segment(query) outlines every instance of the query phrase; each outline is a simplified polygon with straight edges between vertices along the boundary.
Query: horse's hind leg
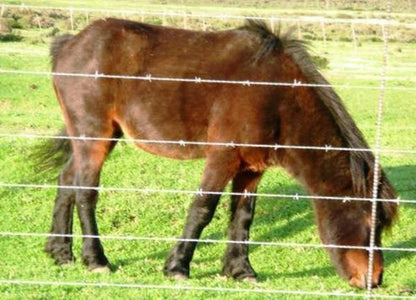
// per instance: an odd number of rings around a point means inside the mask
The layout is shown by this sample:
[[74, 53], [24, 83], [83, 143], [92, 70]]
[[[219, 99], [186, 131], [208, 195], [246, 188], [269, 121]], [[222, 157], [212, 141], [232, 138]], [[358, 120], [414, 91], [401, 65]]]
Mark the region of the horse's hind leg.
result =
[[[94, 151], [85, 150], [85, 148], [91, 148], [92, 142], [87, 141], [83, 142], [72, 142], [75, 152], [60, 175], [58, 192], [56, 198], [53, 216], [51, 234], [46, 245], [45, 250], [54, 258], [56, 263], [60, 265], [73, 262], [74, 258], [72, 250], [72, 235], [73, 212], [76, 201], [79, 211], [84, 209], [77, 204], [84, 202], [85, 197], [88, 198], [95, 208], [96, 195], [85, 195], [86, 193], [74, 188], [67, 188], [70, 186], [95, 186], [88, 184], [88, 180], [84, 181], [82, 177], [87, 174], [82, 170], [90, 167], [85, 163], [85, 159], [80, 159], [80, 153], [89, 153], [88, 157], [92, 159], [91, 163], [96, 166], [90, 170], [94, 173], [93, 169], [98, 174], [91, 176], [97, 179], [90, 181], [98, 184], [99, 171], [106, 155], [114, 148], [116, 141], [111, 141], [95, 142], [92, 148], [99, 151], [99, 155], [94, 155]], [[96, 255], [100, 257], [100, 263], [107, 264], [108, 262], [103, 254]], [[113, 137], [118, 138], [122, 133], [118, 127], [114, 132]], [[94, 261], [94, 259], [89, 259], [84, 257], [84, 262], [91, 266], [90, 261]], [[91, 228], [96, 227], [94, 216], [93, 226], [89, 225]], [[102, 246], [96, 245], [102, 251]], [[92, 206], [87, 203], [86, 207]]]
[[58, 182], [59, 186], [55, 202], [51, 232], [52, 235], [49, 237], [45, 249], [55, 260], [58, 265], [66, 264], [73, 262], [74, 259], [72, 251], [72, 228], [73, 212], [75, 197], [75, 191], [72, 189], [64, 188], [73, 184], [74, 174], [74, 167], [73, 158], [71, 157], [63, 171], [61, 173]]
[[249, 261], [248, 252], [248, 245], [243, 243], [238, 243], [240, 241], [244, 242], [249, 240], [249, 231], [253, 218], [255, 206], [256, 196], [252, 195], [243, 195], [246, 193], [255, 193], [257, 189], [257, 186], [262, 176], [261, 172], [242, 171], [235, 176], [232, 189], [233, 193], [244, 194], [242, 195], [233, 195], [231, 198], [231, 219], [229, 231], [229, 240], [237, 243], [229, 243], [227, 247], [224, 259], [224, 263], [223, 274], [238, 279], [248, 278], [256, 279], [256, 274]]
[[205, 193], [197, 195], [189, 211], [182, 236], [184, 240], [177, 243], [170, 253], [166, 261], [164, 268], [165, 275], [177, 278], [189, 277], [189, 267], [196, 245], [196, 241], [186, 241], [189, 239], [194, 240], [199, 238], [203, 229], [211, 220], [213, 216], [220, 197], [220, 194], [226, 185], [238, 170], [239, 162], [237, 155], [231, 151], [218, 151], [208, 155], [203, 177], [200, 187], [203, 192], [216, 192], [215, 194]]
[[[83, 241], [82, 255], [83, 263], [88, 266], [89, 271], [109, 271], [109, 262], [104, 254], [104, 250], [98, 237], [99, 233], [95, 215], [95, 211], [98, 197], [98, 190], [101, 168], [108, 154], [115, 145], [115, 141], [99, 140], [91, 140], [79, 141], [73, 142], [75, 166], [75, 170], [74, 185], [81, 188], [76, 189], [75, 198], [75, 202], [81, 226], [82, 232], [84, 236]], [[95, 133], [96, 136], [105, 137], [109, 135]]]

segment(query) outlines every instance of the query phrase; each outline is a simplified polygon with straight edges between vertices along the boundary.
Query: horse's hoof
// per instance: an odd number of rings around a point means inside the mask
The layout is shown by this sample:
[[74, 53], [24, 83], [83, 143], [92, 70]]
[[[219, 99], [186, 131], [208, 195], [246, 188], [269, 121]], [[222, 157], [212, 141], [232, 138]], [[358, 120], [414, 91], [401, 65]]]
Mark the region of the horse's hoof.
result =
[[167, 262], [165, 265], [163, 272], [166, 277], [173, 280], [180, 281], [186, 280], [189, 276], [189, 269], [188, 269], [181, 267], [176, 266], [170, 267], [169, 266], [170, 262]]
[[250, 275], [243, 277], [236, 277], [226, 274], [224, 274], [219, 277], [222, 279], [226, 279], [226, 280], [230, 279], [234, 279], [235, 280], [249, 283], [254, 284], [254, 283], [258, 283], [258, 280], [256, 276], [250, 276]]
[[58, 265], [60, 267], [69, 267], [75, 265], [75, 260], [67, 260], [63, 261], [59, 261], [59, 263], [57, 260], [56, 265]]
[[178, 273], [174, 273], [170, 274], [166, 274], [166, 277], [169, 279], [176, 281], [183, 281], [188, 279], [189, 277], [184, 274]]
[[188, 276], [185, 275], [180, 273], [175, 273], [177, 274], [168, 275], [168, 279], [169, 278], [176, 281], [184, 281], [188, 279]]
[[245, 282], [253, 284], [258, 283], [258, 279], [255, 277], [246, 277], [241, 280], [244, 282]]
[[91, 272], [94, 273], [103, 274], [107, 274], [111, 273], [111, 271], [109, 267], [110, 266], [91, 266], [87, 269]]

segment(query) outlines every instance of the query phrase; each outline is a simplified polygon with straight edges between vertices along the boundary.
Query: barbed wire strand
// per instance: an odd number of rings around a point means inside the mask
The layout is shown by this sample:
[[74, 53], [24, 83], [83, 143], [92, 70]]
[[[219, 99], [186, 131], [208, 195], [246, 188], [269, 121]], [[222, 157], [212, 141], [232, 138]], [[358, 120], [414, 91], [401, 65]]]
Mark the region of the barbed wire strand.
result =
[[[9, 279], [7, 280], [0, 280], [0, 284], [5, 285], [29, 285], [52, 286], [75, 286], [79, 287], [120, 288], [149, 289], [184, 291], [201, 291], [208, 292], [231, 293], [254, 294], [272, 294], [276, 295], [278, 294], [304, 296], [325, 297], [339, 297], [364, 298], [365, 295], [356, 293], [347, 293], [338, 291], [328, 292], [315, 291], [289, 290], [266, 289], [256, 288], [235, 288], [219, 287], [175, 285], [166, 285], [123, 283], [95, 282], [74, 282], [54, 281], [26, 280]], [[411, 299], [411, 296], [378, 295], [374, 294], [371, 298], [398, 299]]]
[[[239, 293], [246, 294], [250, 293], [257, 294], [281, 294], [303, 296], [326, 297], [339, 297], [360, 298], [364, 298], [366, 294], [353, 293], [349, 293], [338, 291], [329, 292], [313, 291], [291, 290], [264, 289], [258, 288], [237, 288], [217, 287], [197, 286], [175, 285], [163, 285], [118, 283], [100, 282], [75, 282], [53, 281], [29, 280], [23, 280], [10, 279], [6, 280], [0, 280], [0, 284], [7, 285], [29, 285], [52, 286], [75, 286], [79, 287], [120, 288], [149, 289], [156, 289], [182, 291], [200, 291], [226, 293]], [[370, 298], [395, 299], [414, 299], [414, 296], [391, 295], [379, 294], [373, 293]]]
[[[234, 80], [212, 79], [202, 78], [197, 76], [193, 78], [170, 77], [156, 76], [150, 74], [142, 75], [144, 76], [130, 75], [102, 74], [97, 70], [94, 74], [82, 73], [60, 72], [25, 70], [0, 69], [0, 74], [32, 75], [39, 76], [51, 76], [74, 77], [78, 77], [98, 79], [113, 79], [136, 80], [151, 82], [178, 82], [202, 84], [221, 84], [240, 85], [248, 87], [253, 86], [270, 86], [293, 87], [291, 88], [300, 87], [310, 87], [331, 88], [354, 89], [359, 89], [378, 90], [379, 86], [366, 85], [332, 84], [324, 84], [304, 83], [295, 79], [291, 82], [271, 82], [263, 81], [241, 80]], [[398, 91], [416, 91], [416, 87], [396, 87], [392, 86], [387, 89]]]
[[[0, 236], [7, 237], [40, 237], [44, 238], [53, 237], [89, 238], [98, 239], [137, 241], [170, 242], [168, 243], [179, 242], [193, 242], [211, 244], [240, 244], [256, 246], [286, 247], [295, 248], [331, 249], [352, 249], [370, 251], [371, 247], [370, 246], [348, 245], [324, 244], [303, 243], [291, 242], [278, 242], [256, 241], [218, 240], [220, 239], [188, 239], [173, 237], [139, 236], [129, 235], [125, 236], [119, 235], [94, 235], [72, 234], [58, 234], [50, 233], [28, 232], [0, 231]], [[394, 247], [382, 247], [374, 246], [373, 249], [383, 251], [408, 252], [416, 252], [416, 248]]]
[[[248, 192], [240, 193], [223, 191], [225, 192], [205, 191], [201, 189], [195, 190], [163, 189], [147, 188], [119, 187], [89, 186], [71, 186], [47, 184], [36, 184], [14, 183], [10, 183], [0, 182], [0, 188], [24, 188], [47, 189], [70, 189], [87, 190], [119, 192], [138, 192], [147, 194], [154, 193], [174, 194], [209, 195], [236, 196], [250, 197], [254, 196], [268, 198], [289, 198], [298, 201], [302, 199], [309, 200], [317, 199], [324, 200], [330, 200], [346, 202], [355, 201], [372, 201], [373, 198], [366, 198], [343, 196], [344, 197], [336, 196], [306, 195], [298, 194], [284, 194], [262, 193], [252, 193]], [[416, 200], [399, 199], [378, 199], [379, 202], [387, 202], [400, 204], [411, 203], [415, 204]]]

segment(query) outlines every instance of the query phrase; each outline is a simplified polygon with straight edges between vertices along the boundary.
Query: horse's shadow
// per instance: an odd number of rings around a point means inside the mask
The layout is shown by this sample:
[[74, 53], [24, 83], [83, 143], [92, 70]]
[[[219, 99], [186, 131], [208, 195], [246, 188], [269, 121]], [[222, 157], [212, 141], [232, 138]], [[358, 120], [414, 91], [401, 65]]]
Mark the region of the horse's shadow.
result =
[[[299, 233], [315, 225], [312, 206], [310, 201], [304, 200], [295, 201], [290, 199], [263, 199], [262, 209], [268, 212], [273, 212], [273, 214], [267, 214], [261, 213], [255, 218], [254, 223], [260, 226], [264, 225], [271, 229], [256, 238], [265, 241], [272, 239], [277, 241]], [[398, 194], [403, 199], [416, 199], [416, 184], [414, 180], [416, 176], [416, 166], [404, 165], [405, 166], [389, 167], [384, 169], [396, 189]], [[398, 248], [416, 248], [416, 237], [409, 240], [398, 243], [394, 243], [391, 247]], [[283, 194], [289, 194], [302, 193], [301, 187], [294, 185], [283, 186]], [[395, 254], [390, 256], [400, 259], [415, 255], [416, 251], [399, 251]], [[267, 188], [261, 192], [266, 193], [275, 194], [282, 193], [282, 189]], [[276, 226], [276, 221], [281, 219], [287, 220], [286, 224], [282, 226]], [[416, 205], [412, 204], [408, 204], [405, 209], [415, 209]], [[393, 235], [394, 233], [394, 225], [393, 227]]]
[[[416, 178], [416, 166], [412, 165], [405, 165], [397, 167], [389, 167], [385, 168], [386, 173], [395, 187], [401, 199], [416, 199], [416, 181], [413, 179]], [[413, 249], [415, 251], [395, 250], [384, 251], [385, 255], [385, 265], [388, 266], [401, 260], [411, 258], [416, 255], [416, 234], [415, 236], [408, 240], [392, 242], [391, 248], [406, 249]], [[409, 204], [404, 203], [399, 205], [399, 212], [398, 225], [400, 225], [400, 209], [412, 210], [416, 209], [416, 204], [409, 203]], [[392, 233], [394, 238], [395, 227], [393, 224]]]
[[[406, 259], [408, 259], [416, 255], [416, 236], [406, 241], [397, 242], [392, 244], [391, 248], [403, 249], [403, 251], [398, 250], [392, 250], [384, 251], [386, 260], [385, 261], [385, 265], [387, 266], [391, 264], [396, 263], [401, 260]], [[406, 251], [407, 248], [409, 251]], [[413, 251], [410, 250], [411, 248]]]
[[[290, 199], [259, 197], [253, 227], [253, 232], [258, 228], [269, 228], [260, 234], [252, 233], [256, 241], [276, 241], [285, 240], [290, 237], [309, 229], [315, 225], [312, 206], [310, 201], [301, 199], [297, 201]], [[416, 177], [416, 167], [407, 165], [403, 166], [384, 168], [391, 181], [395, 186], [398, 193], [403, 199], [416, 199], [416, 194], [415, 183], [411, 180]], [[264, 194], [303, 194], [301, 187], [295, 184], [290, 184], [276, 187], [261, 186], [258, 192]], [[332, 276], [335, 271], [330, 267], [313, 267], [308, 269], [297, 272], [285, 273], [284, 276], [289, 277], [302, 277], [316, 275], [323, 277]], [[401, 260], [410, 258], [416, 255], [415, 251], [391, 251], [385, 251], [385, 265], [388, 266]], [[410, 240], [393, 243], [390, 247], [397, 248], [416, 248], [416, 236]], [[212, 231], [205, 235], [204, 238], [211, 239], [223, 238], [225, 233], [225, 229]], [[152, 253], [151, 258], [164, 260], [168, 253], [169, 246], [165, 249]], [[126, 260], [120, 259], [114, 262], [116, 268], [130, 263], [130, 258]], [[250, 252], [255, 252], [259, 246], [253, 245], [250, 248]], [[200, 243], [197, 248], [210, 246], [208, 243]], [[287, 221], [282, 225], [278, 225], [278, 221], [283, 219]], [[260, 279], [267, 276], [267, 274], [259, 274]], [[198, 258], [199, 262], [204, 260], [204, 258]], [[416, 206], [408, 206], [412, 209]], [[136, 260], [136, 258], [132, 258], [131, 261]]]
[[[255, 216], [253, 230], [255, 231], [256, 227], [269, 228], [264, 233], [255, 235], [257, 241], [275, 241], [284, 240], [301, 232], [314, 225], [313, 210], [310, 201], [303, 199], [295, 200], [284, 198], [265, 198], [259, 199], [258, 210], [258, 216]], [[277, 189], [269, 188], [263, 191], [264, 193], [271, 194], [285, 194], [289, 195], [294, 194], [305, 194], [299, 186], [295, 185], [289, 185], [291, 186], [286, 186], [282, 189]], [[284, 224], [280, 225], [276, 225], [282, 220], [285, 220]]]

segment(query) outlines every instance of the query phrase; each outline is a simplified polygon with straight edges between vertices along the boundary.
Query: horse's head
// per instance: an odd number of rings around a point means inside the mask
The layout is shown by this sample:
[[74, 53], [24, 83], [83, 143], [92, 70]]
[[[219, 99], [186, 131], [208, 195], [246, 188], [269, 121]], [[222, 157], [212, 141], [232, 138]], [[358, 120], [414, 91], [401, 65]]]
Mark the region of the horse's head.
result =
[[[382, 232], [390, 227], [396, 216], [397, 212], [396, 193], [385, 175], [382, 170], [377, 188], [377, 197], [373, 197], [373, 188], [369, 188], [365, 196], [373, 201], [356, 201], [347, 207], [345, 207], [345, 211], [350, 210], [350, 213], [346, 212], [342, 217], [345, 227], [342, 231], [341, 236], [331, 236], [338, 241], [328, 241], [341, 245], [351, 245], [351, 248], [336, 248], [330, 250], [331, 257], [335, 264], [339, 273], [347, 279], [350, 285], [360, 288], [366, 288], [371, 280], [371, 287], [376, 287], [382, 284], [383, 274], [383, 251], [376, 249], [381, 246], [381, 240]], [[372, 274], [370, 279], [369, 270], [370, 257], [372, 257]], [[367, 182], [373, 182], [373, 173], [369, 172]], [[374, 207], [374, 200], [376, 209], [373, 213]], [[349, 214], [355, 216], [350, 219]]]

